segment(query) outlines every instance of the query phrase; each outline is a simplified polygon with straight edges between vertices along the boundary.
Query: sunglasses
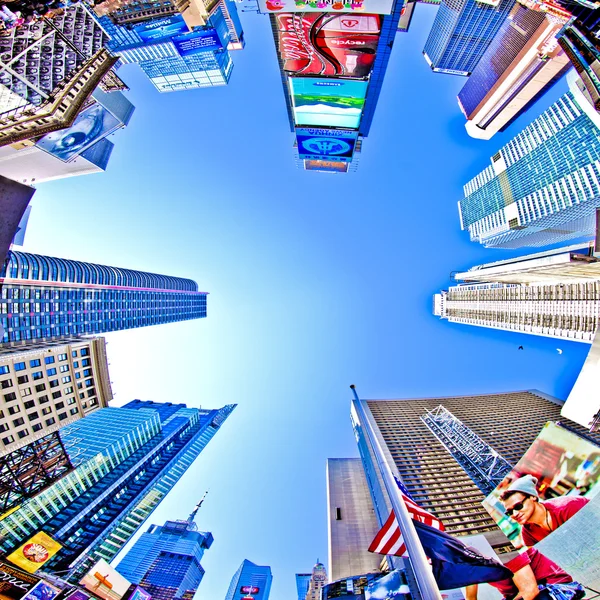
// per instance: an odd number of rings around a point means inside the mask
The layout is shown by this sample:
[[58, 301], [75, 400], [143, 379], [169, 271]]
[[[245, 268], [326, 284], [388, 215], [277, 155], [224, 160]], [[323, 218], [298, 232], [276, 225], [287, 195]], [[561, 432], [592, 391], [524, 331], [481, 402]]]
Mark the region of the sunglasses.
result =
[[507, 508], [505, 511], [508, 516], [512, 516], [513, 513], [521, 510], [524, 506], [525, 500], [521, 501], [521, 502], [517, 503], [510, 508]]

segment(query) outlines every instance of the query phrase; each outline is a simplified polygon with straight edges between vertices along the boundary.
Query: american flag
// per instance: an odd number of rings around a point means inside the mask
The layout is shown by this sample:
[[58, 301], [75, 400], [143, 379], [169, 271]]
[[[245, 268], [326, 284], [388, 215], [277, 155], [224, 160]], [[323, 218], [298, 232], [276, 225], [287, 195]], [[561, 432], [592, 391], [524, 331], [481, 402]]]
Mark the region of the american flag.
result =
[[[370, 552], [387, 555], [404, 556], [408, 556], [407, 549], [398, 523], [392, 509], [392, 511], [386, 522], [371, 544], [368, 549]], [[420, 522], [441, 531], [444, 531], [444, 527], [441, 521], [431, 513], [423, 509], [410, 498], [408, 491], [404, 485], [396, 478], [396, 482], [400, 490], [403, 500], [412, 519]]]

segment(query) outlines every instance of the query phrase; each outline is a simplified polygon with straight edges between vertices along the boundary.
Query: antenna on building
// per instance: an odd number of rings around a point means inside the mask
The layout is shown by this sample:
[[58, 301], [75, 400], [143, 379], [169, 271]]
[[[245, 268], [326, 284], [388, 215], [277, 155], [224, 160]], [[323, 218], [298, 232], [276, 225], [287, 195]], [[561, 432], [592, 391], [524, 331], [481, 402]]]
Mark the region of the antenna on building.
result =
[[208, 493], [208, 489], [204, 494], [200, 501], [197, 503], [192, 512], [189, 516], [188, 519], [188, 523], [192, 524], [193, 523], [195, 518], [198, 511], [202, 505]]

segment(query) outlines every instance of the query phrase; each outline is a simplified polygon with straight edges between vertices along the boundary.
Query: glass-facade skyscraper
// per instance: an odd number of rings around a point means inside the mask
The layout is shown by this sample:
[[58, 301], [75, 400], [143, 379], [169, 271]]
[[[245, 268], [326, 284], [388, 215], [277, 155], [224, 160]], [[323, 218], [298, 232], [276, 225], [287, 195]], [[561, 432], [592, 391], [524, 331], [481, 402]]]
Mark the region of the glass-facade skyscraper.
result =
[[117, 566], [117, 571], [131, 582], [140, 585], [157, 600], [192, 599], [200, 584], [205, 572], [200, 562], [206, 550], [213, 544], [213, 535], [209, 532], [199, 532], [194, 520], [198, 505], [187, 520], [167, 521], [163, 526], [153, 525], [141, 536]]
[[308, 591], [312, 574], [310, 573], [304, 573], [302, 574], [297, 574], [295, 575], [297, 591], [298, 596], [298, 600], [306, 600], [306, 598]]
[[192, 280], [39, 255], [10, 251], [0, 273], [2, 288], [0, 302], [0, 321], [5, 330], [1, 343], [15, 345], [48, 340], [61, 339], [88, 334], [93, 334], [206, 317], [206, 293], [198, 291], [197, 284]]
[[494, 155], [489, 166], [464, 186], [465, 198], [459, 202], [461, 229], [469, 231], [471, 240], [493, 247], [543, 246], [592, 235], [595, 230], [595, 210], [600, 204], [600, 138], [598, 126], [600, 118], [576, 87], [571, 86], [572, 91], [568, 92]]
[[242, 600], [249, 595], [255, 600], [268, 600], [273, 578], [270, 566], [260, 566], [246, 559], [244, 560], [234, 575], [231, 582], [224, 600]]
[[429, 36], [423, 51], [425, 58], [433, 71], [467, 76], [471, 73], [485, 52], [515, 3], [515, 0], [505, 0], [485, 2], [477, 0], [443, 0], [440, 5]]
[[62, 428], [59, 433], [73, 469], [40, 493], [22, 501], [18, 508], [3, 516], [0, 552], [8, 553], [41, 530], [59, 542], [63, 548], [43, 567], [51, 572], [68, 572], [70, 581], [76, 581], [100, 559], [110, 562], [123, 547], [176, 483], [216, 433], [235, 407], [231, 404], [215, 410], [191, 408], [178, 404], [135, 400], [120, 408], [109, 407], [98, 410], [73, 424]]

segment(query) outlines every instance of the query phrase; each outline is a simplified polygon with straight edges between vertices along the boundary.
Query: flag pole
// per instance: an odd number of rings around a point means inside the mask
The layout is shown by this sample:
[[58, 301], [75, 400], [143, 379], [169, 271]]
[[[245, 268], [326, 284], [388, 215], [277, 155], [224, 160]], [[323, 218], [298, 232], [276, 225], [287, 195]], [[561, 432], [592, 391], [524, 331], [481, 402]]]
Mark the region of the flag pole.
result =
[[363, 429], [373, 450], [379, 470], [408, 551], [410, 562], [413, 568], [416, 580], [423, 600], [441, 600], [440, 592], [425, 554], [417, 533], [395, 480], [394, 475], [384, 455], [383, 450], [372, 424], [359, 398], [354, 385], [350, 385], [355, 399], [354, 405], [359, 417]]

